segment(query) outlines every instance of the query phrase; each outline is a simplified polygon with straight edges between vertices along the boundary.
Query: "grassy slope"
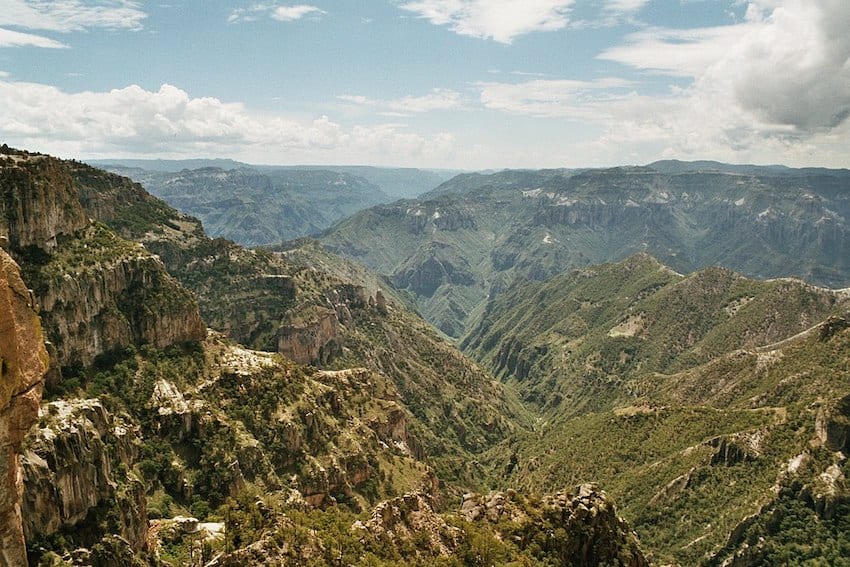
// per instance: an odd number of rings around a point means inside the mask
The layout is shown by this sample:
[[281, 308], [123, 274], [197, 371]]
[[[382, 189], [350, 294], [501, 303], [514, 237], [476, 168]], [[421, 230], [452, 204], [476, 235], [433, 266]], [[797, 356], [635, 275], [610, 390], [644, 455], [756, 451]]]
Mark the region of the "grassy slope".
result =
[[[623, 262], [586, 269], [542, 283], [518, 285], [489, 305], [488, 311], [464, 343], [470, 353], [510, 377], [524, 397], [537, 403], [545, 413], [532, 435], [513, 437], [483, 458], [495, 474], [522, 489], [544, 489], [580, 481], [598, 481], [613, 494], [644, 543], [660, 561], [696, 564], [721, 548], [736, 525], [775, 498], [772, 489], [783, 467], [793, 456], [809, 451], [819, 463], [800, 483], [823, 472], [832, 461], [816, 444], [815, 424], [820, 404], [848, 393], [846, 381], [850, 335], [846, 330], [824, 340], [817, 329], [801, 333], [832, 313], [847, 310], [847, 297], [792, 281], [756, 282], [722, 269], [709, 269], [686, 277], [674, 273], [648, 256], [635, 256]], [[725, 459], [721, 442], [743, 448], [744, 457]]]

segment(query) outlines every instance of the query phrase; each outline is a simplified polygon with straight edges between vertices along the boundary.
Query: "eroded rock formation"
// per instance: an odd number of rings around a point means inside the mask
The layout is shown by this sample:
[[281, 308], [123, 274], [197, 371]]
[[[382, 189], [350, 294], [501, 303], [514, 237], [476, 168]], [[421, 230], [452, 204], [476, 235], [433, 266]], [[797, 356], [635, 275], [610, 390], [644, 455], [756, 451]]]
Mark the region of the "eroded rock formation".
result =
[[47, 369], [47, 357], [39, 320], [33, 306], [33, 298], [21, 280], [17, 266], [7, 254], [0, 249], [0, 370], [0, 479], [0, 563], [7, 565], [26, 565], [26, 552], [23, 535], [20, 504], [22, 487], [20, 465], [20, 451], [23, 437], [36, 418], [42, 390], [44, 375]]
[[[97, 399], [50, 402], [42, 407], [39, 426], [31, 430], [25, 441], [25, 452], [22, 459], [24, 490], [23, 509], [24, 529], [28, 541], [36, 540], [71, 527], [82, 540], [77, 544], [90, 545], [109, 533], [118, 534], [129, 542], [131, 549], [138, 550], [146, 548], [147, 520], [144, 485], [129, 472], [138, 458], [140, 440], [138, 431], [130, 425], [112, 417]], [[106, 509], [112, 509], [109, 521], [102, 521]]]
[[179, 342], [202, 340], [206, 332], [194, 297], [167, 274], [162, 263], [141, 246], [121, 239], [104, 226], [90, 220], [82, 206], [79, 187], [71, 173], [72, 165], [48, 156], [18, 152], [0, 156], [0, 237], [5, 237], [11, 255], [22, 264], [26, 283], [35, 291], [48, 339], [55, 344], [56, 366], [89, 365], [99, 355], [135, 344], [148, 344], [160, 348]]

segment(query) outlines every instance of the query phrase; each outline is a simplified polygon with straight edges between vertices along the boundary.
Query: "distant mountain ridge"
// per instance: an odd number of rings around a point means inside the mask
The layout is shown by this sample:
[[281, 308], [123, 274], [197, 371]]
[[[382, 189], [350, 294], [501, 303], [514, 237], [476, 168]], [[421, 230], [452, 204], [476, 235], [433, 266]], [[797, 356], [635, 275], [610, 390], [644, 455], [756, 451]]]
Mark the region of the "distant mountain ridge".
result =
[[109, 159], [87, 160], [87, 162], [105, 169], [116, 168], [129, 168], [169, 173], [212, 167], [228, 170], [233, 169], [250, 169], [265, 173], [286, 170], [299, 170], [308, 171], [321, 170], [347, 174], [361, 177], [375, 185], [392, 198], [413, 198], [434, 188], [462, 171], [457, 170], [402, 167], [384, 167], [360, 165], [272, 165], [250, 164], [230, 159], [189, 159], [177, 160], [155, 159], [122, 159]]
[[640, 251], [649, 252], [674, 269], [684, 273], [716, 264], [759, 278], [794, 276], [827, 287], [848, 287], [850, 280], [850, 173], [846, 170], [786, 170], [781, 168], [667, 161], [645, 166], [573, 170], [507, 170], [493, 174], [463, 173], [417, 199], [381, 205], [360, 212], [328, 229], [319, 239], [330, 250], [353, 259], [390, 278], [397, 288], [410, 291], [424, 316], [449, 336], [460, 337], [486, 299], [499, 293], [517, 277], [542, 280], [576, 267], [618, 260]]
[[432, 189], [450, 177], [451, 172], [398, 168], [391, 169], [360, 166], [254, 166], [230, 160], [117, 160], [104, 165], [107, 170], [131, 178], [176, 208], [201, 220], [211, 235], [224, 237], [246, 246], [277, 244], [283, 241], [317, 234], [335, 222], [362, 209], [401, 197], [411, 197]]
[[200, 219], [212, 236], [225, 237], [247, 246], [270, 244], [317, 233], [336, 221], [363, 208], [391, 200], [380, 189], [363, 178], [344, 173], [321, 170], [280, 169], [266, 172], [250, 168], [223, 169], [215, 166], [176, 172], [160, 172], [131, 168], [111, 167], [112, 172], [127, 176], [142, 184], [152, 193], [182, 211]]

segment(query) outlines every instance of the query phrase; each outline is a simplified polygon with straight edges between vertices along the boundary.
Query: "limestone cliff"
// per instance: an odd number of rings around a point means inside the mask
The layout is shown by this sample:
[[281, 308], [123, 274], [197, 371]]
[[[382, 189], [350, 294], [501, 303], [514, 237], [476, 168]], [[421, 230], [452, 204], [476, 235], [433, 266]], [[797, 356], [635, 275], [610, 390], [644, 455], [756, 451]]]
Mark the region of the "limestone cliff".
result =
[[[87, 188], [76, 178], [80, 164], [7, 149], [0, 156], [0, 235], [6, 239], [12, 256], [21, 263], [26, 283], [32, 287], [39, 302], [47, 336], [56, 349], [52, 352], [58, 366], [89, 365], [99, 355], [135, 344], [149, 344], [160, 348], [176, 343], [203, 339], [205, 331], [195, 299], [168, 274], [160, 261], [141, 246], [124, 240], [103, 225], [90, 221], [81, 203], [80, 187]], [[86, 188], [87, 202], [93, 201]]]
[[53, 251], [62, 237], [71, 235], [88, 224], [88, 218], [81, 207], [71, 178], [62, 163], [48, 156], [6, 150], [0, 152], [0, 230], [0, 234], [7, 237], [12, 248], [16, 250], [24, 250], [33, 247], [49, 252]]
[[140, 440], [138, 431], [130, 425], [109, 415], [98, 399], [50, 402], [41, 408], [39, 426], [31, 430], [25, 441], [25, 452], [22, 459], [24, 490], [23, 504], [24, 530], [28, 541], [38, 541], [62, 530], [73, 530], [76, 545], [90, 546], [107, 534], [118, 534], [129, 542], [131, 549], [138, 550], [146, 548], [147, 522], [145, 490], [143, 484], [128, 472], [138, 458]]
[[21, 279], [16, 265], [5, 252], [0, 251], [0, 371], [0, 469], [0, 563], [7, 565], [20, 565], [26, 563], [26, 553], [23, 534], [20, 503], [22, 490], [20, 466], [20, 455], [21, 443], [26, 432], [35, 420], [43, 384], [43, 378], [47, 368], [47, 354], [45, 349], [39, 320], [33, 308], [33, 299]]

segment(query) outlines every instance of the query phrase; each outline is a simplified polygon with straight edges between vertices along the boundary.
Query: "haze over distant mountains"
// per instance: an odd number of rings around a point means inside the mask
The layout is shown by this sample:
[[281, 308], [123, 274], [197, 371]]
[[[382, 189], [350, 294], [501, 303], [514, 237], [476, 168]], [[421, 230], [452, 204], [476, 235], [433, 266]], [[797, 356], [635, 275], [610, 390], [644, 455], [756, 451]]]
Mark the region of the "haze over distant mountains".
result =
[[243, 245], [251, 246], [277, 243], [302, 236], [317, 234], [336, 221], [369, 206], [415, 196], [431, 189], [452, 176], [454, 172], [398, 168], [394, 169], [358, 166], [254, 166], [230, 160], [113, 160], [103, 166], [109, 171], [130, 177], [173, 206], [200, 219], [212, 236], [228, 238]]
[[726, 165], [717, 163], [664, 161], [640, 167], [570, 170], [510, 170], [489, 174], [461, 174], [414, 200], [385, 204], [361, 211], [324, 232], [320, 241], [331, 250], [353, 259], [390, 278], [396, 287], [409, 292], [426, 318], [450, 336], [460, 337], [488, 297], [494, 297], [516, 278], [541, 280], [580, 266], [618, 260], [636, 252], [648, 252], [676, 270], [684, 272], [719, 264], [758, 278], [797, 277], [828, 287], [850, 286], [850, 171]]

